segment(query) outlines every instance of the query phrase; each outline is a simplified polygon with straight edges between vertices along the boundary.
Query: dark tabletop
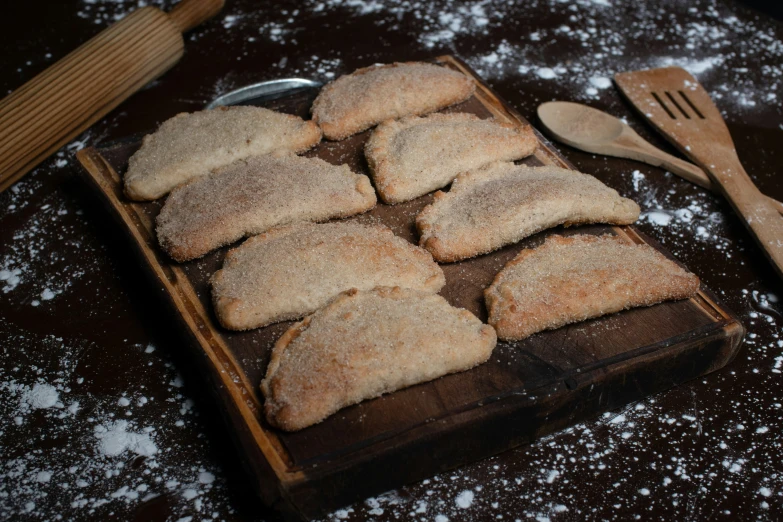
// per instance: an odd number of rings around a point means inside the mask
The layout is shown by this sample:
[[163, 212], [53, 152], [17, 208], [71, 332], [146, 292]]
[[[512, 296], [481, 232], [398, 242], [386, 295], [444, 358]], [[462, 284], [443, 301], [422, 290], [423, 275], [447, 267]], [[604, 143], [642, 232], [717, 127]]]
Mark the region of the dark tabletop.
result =
[[[229, 0], [223, 14], [186, 36], [186, 56], [173, 70], [141, 91], [0, 196], [0, 518], [22, 520], [270, 520], [275, 516], [257, 501], [216, 405], [185, 346], [120, 233], [79, 178], [73, 156], [76, 150], [148, 130], [178, 112], [198, 110], [213, 97], [250, 82], [292, 76], [327, 80], [371, 63], [428, 58], [449, 52], [463, 58], [534, 125], [537, 104], [554, 99], [584, 102], [623, 118], [653, 144], [672, 150], [631, 111], [608, 81], [615, 72], [680, 64], [694, 73], [721, 107], [747, 171], [766, 194], [783, 200], [783, 74], [783, 26], [766, 16], [732, 2], [642, 2], [623, 0], [534, 0], [514, 6], [498, 1], [308, 0], [287, 4]], [[780, 519], [783, 515], [782, 394], [781, 284], [726, 202], [660, 169], [620, 159], [597, 157], [562, 146], [566, 158], [642, 205], [639, 228], [663, 244], [703, 280], [739, 316], [749, 331], [739, 356], [723, 370], [512, 451], [346, 507], [326, 518], [352, 520], [627, 520]], [[0, 30], [0, 89], [8, 93], [140, 3], [118, 0], [15, 1]]]

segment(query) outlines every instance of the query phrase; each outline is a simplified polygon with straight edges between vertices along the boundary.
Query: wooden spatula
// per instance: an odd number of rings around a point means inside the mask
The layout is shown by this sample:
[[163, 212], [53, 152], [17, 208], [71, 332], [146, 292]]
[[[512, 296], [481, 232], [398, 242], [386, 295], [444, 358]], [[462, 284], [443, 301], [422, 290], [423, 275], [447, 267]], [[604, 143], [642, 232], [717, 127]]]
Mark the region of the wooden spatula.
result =
[[[583, 151], [599, 154], [631, 159], [664, 168], [697, 185], [720, 193], [720, 189], [715, 187], [707, 174], [699, 167], [669, 154], [647, 142], [625, 122], [603, 111], [578, 103], [559, 101], [551, 101], [539, 105], [537, 112], [544, 129], [556, 140]], [[783, 202], [769, 198], [779, 213], [783, 214]]]
[[758, 190], [741, 165], [728, 129], [720, 113], [707, 92], [694, 77], [682, 68], [673, 67], [616, 74], [615, 80], [622, 93], [648, 121], [685, 155], [705, 170], [730, 203], [764, 251], [774, 266], [779, 276], [783, 278], [783, 220], [772, 203]]

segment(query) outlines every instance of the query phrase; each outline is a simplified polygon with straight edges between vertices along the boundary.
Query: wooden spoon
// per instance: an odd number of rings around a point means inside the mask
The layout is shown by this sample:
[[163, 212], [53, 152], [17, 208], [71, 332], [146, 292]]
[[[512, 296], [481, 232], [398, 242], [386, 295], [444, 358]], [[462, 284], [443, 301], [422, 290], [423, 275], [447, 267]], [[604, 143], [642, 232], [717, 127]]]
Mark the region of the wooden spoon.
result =
[[[697, 166], [673, 156], [653, 146], [636, 133], [631, 127], [621, 120], [602, 111], [578, 103], [554, 101], [541, 104], [538, 108], [538, 116], [544, 127], [556, 140], [578, 149], [588, 152], [636, 160], [655, 166], [660, 166], [689, 181], [714, 192], [719, 193], [706, 173]], [[779, 213], [783, 214], [783, 203], [768, 197]]]

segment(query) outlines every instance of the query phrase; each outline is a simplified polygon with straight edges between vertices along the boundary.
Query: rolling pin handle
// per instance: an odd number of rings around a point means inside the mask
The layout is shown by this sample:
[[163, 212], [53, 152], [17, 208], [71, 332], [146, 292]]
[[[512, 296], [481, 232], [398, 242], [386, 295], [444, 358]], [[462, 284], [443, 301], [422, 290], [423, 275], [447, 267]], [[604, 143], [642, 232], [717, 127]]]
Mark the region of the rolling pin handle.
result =
[[224, 6], [225, 0], [181, 0], [172, 10], [169, 14], [170, 19], [179, 30], [184, 33], [196, 27], [217, 14]]

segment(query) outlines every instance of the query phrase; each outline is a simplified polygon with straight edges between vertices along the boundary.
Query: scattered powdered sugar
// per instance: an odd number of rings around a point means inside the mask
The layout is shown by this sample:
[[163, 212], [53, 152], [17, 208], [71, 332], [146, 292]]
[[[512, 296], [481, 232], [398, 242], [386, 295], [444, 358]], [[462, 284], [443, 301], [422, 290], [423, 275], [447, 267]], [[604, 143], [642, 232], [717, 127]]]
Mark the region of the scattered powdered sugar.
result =
[[474, 492], [470, 490], [463, 491], [456, 497], [455, 502], [458, 507], [463, 509], [467, 509], [471, 507], [473, 503], [474, 497]]
[[538, 77], [542, 79], [553, 79], [558, 76], [556, 72], [552, 68], [548, 67], [540, 67], [535, 72]]
[[[8, 215], [24, 216], [19, 225], [0, 250], [0, 295], [21, 305], [47, 306], [59, 296], [67, 293], [70, 288], [99, 267], [104, 260], [94, 246], [85, 244], [79, 234], [90, 225], [77, 201], [52, 194], [42, 195], [36, 192], [40, 184], [35, 175], [53, 175], [53, 171], [59, 170], [57, 163], [84, 147], [86, 140], [99, 137], [89, 131], [57, 152], [54, 157], [0, 195], [0, 209]], [[35, 299], [24, 299], [23, 295], [36, 295]]]
[[659, 184], [653, 184], [638, 170], [630, 172], [631, 182], [634, 193], [627, 195], [638, 203], [642, 209], [639, 223], [644, 230], [646, 224], [653, 227], [658, 237], [662, 237], [669, 248], [677, 245], [676, 239], [680, 239], [684, 243], [698, 243], [707, 244], [718, 251], [727, 251], [730, 245], [726, 232], [725, 208], [718, 208], [714, 197], [702, 189], [690, 187], [670, 173], [661, 173], [667, 186], [679, 182], [678, 189], [661, 189]]
[[[35, 409], [41, 409], [50, 408], [58, 404], [59, 400], [59, 394], [56, 388], [51, 385], [43, 383], [36, 383], [32, 388], [23, 392], [21, 400], [32, 408]], [[61, 402], [59, 407], [62, 407]]]
[[[167, 384], [177, 377], [171, 363], [147, 351], [144, 346], [128, 344], [110, 348], [124, 352], [123, 368], [131, 372], [154, 372], [162, 384], [154, 390], [138, 390], [120, 395], [107, 394], [90, 369], [92, 354], [102, 349], [90, 342], [22, 332], [10, 335], [10, 342], [0, 346], [0, 417], [0, 444], [5, 457], [0, 462], [0, 519], [15, 520], [23, 516], [38, 519], [57, 519], [66, 510], [73, 519], [91, 518], [112, 519], [128, 517], [143, 503], [164, 495], [176, 518], [197, 515], [199, 520], [224, 517], [232, 510], [225, 500], [217, 502], [206, 494], [214, 488], [225, 488], [224, 481], [213, 464], [204, 460], [203, 435], [191, 434], [197, 445], [182, 445], [172, 435], [172, 430], [194, 430], [195, 402], [182, 395], [181, 388]], [[49, 442], [30, 452], [29, 437], [35, 437]], [[133, 404], [124, 404], [123, 398], [134, 398]], [[93, 377], [81, 377], [85, 372]], [[0, 324], [7, 331], [8, 324]]]
[[128, 15], [131, 12], [139, 8], [149, 5], [153, 5], [157, 7], [162, 7], [170, 3], [165, 0], [81, 0], [81, 7], [76, 14], [80, 17], [101, 25], [113, 23]]
[[[779, 465], [783, 438], [775, 427], [783, 409], [779, 381], [783, 367], [780, 298], [759, 283], [738, 295], [723, 296], [750, 332], [735, 364], [721, 372], [543, 438], [515, 451], [513, 459], [487, 459], [333, 512], [330, 520], [364, 520], [375, 515], [396, 519], [456, 521], [480, 510], [483, 517], [507, 516], [511, 509], [520, 520], [645, 519], [651, 503], [671, 519], [740, 518], [734, 507], [773, 521], [779, 513], [783, 486]], [[548, 97], [621, 104], [610, 82], [615, 72], [673, 65], [681, 66], [696, 75], [731, 120], [766, 113], [781, 114], [780, 94], [783, 77], [783, 43], [774, 24], [746, 15], [739, 19], [736, 6], [711, 1], [642, 3], [616, 0], [538, 1], [554, 11], [571, 13], [566, 25], [543, 18], [519, 26], [518, 39], [497, 41], [492, 30], [513, 20], [527, 20], [528, 4], [496, 1], [306, 0], [292, 10], [229, 2], [217, 25], [231, 49], [227, 58], [239, 60], [258, 52], [275, 53], [276, 64], [256, 79], [228, 73], [219, 80], [207, 79], [199, 103], [252, 81], [296, 75], [327, 81], [348, 71], [346, 65], [377, 56], [345, 56], [302, 37], [321, 21], [330, 32], [339, 16], [377, 29], [378, 37], [398, 36], [405, 26], [412, 50], [457, 53], [484, 77], [511, 92], [538, 89]], [[233, 509], [220, 462], [208, 458], [208, 439], [199, 432], [185, 446], [174, 430], [197, 430], [198, 408], [184, 394], [184, 380], [153, 345], [98, 346], [86, 341], [18, 332], [0, 350], [0, 443], [5, 457], [0, 463], [0, 519], [57, 519], [68, 508], [75, 518], [128, 518], [143, 503], [163, 496], [172, 507], [172, 520], [188, 521], [227, 518]], [[101, 252], [78, 241], [87, 225], [78, 205], [41, 194], [39, 177], [67, 169], [72, 153], [100, 136], [92, 134], [73, 143], [32, 174], [0, 195], [0, 211], [25, 217], [0, 252], [0, 297], [39, 310], [62, 303], [73, 285], [89, 282], [89, 275], [109, 264]], [[639, 226], [681, 257], [692, 244], [715, 250], [717, 279], [724, 261], [749, 247], [729, 238], [729, 208], [709, 194], [667, 173], [663, 185], [638, 170], [626, 173], [627, 193], [643, 207]], [[90, 369], [91, 351], [100, 350], [132, 351], [140, 369], [154, 373], [160, 389], [139, 389], [136, 382], [106, 387]], [[78, 17], [106, 26], [141, 5], [171, 5], [158, 0], [80, 0]], [[652, 57], [643, 47], [651, 40], [663, 42], [665, 53]], [[583, 492], [601, 489], [605, 502], [587, 505]], [[30, 452], [27, 438], [43, 437], [51, 447]], [[559, 63], [547, 58], [564, 47], [573, 51]], [[537, 101], [524, 95], [525, 113], [532, 114]], [[762, 81], [753, 81], [748, 62], [757, 64]], [[79, 252], [78, 261], [65, 262], [65, 249]], [[754, 395], [743, 389], [747, 379], [754, 380]], [[635, 478], [625, 474], [629, 467], [643, 472]], [[668, 23], [674, 10], [684, 23]], [[711, 503], [697, 502], [709, 492]], [[617, 24], [620, 15], [634, 23]], [[22, 294], [36, 298], [22, 302]]]
[[[145, 456], [149, 456], [153, 455], [157, 452], [157, 448], [151, 439], [149, 433], [136, 433], [127, 431], [128, 422], [123, 420], [107, 425], [99, 425], [95, 427], [95, 436], [99, 441], [99, 449], [102, 455], [111, 456], [116, 456], [120, 455], [126, 451], [130, 451], [139, 455]], [[148, 431], [154, 431], [151, 427]]]
[[589, 81], [591, 85], [598, 89], [606, 89], [612, 86], [612, 83], [610, 79], [606, 77], [590, 77]]

